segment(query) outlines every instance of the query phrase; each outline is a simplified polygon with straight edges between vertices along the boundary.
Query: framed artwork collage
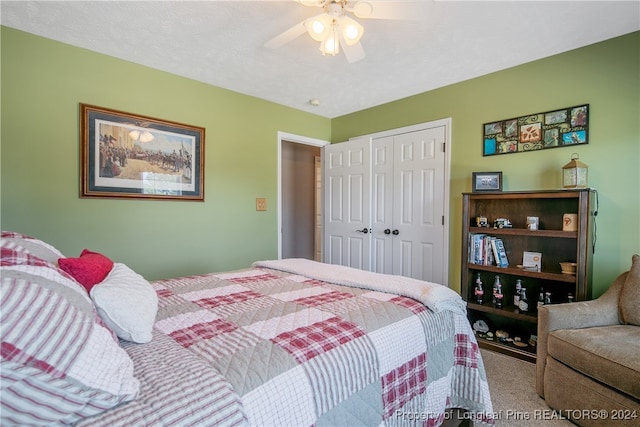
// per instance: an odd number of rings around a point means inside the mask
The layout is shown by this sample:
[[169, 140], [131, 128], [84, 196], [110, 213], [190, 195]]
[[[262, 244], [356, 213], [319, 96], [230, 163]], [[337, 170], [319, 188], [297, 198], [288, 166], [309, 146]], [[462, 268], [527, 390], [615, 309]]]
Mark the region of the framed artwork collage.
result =
[[588, 143], [589, 104], [565, 108], [513, 118], [483, 124], [483, 156], [488, 156], [562, 147]]

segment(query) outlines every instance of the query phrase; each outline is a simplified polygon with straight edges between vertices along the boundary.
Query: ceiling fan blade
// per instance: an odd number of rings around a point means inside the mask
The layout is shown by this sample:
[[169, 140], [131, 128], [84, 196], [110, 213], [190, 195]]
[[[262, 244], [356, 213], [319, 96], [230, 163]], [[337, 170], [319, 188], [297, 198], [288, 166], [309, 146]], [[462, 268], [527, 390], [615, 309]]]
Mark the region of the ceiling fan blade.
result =
[[268, 48], [274, 49], [278, 48], [291, 41], [303, 34], [307, 31], [303, 21], [294, 26], [287, 30], [270, 40], [263, 45]]
[[359, 61], [365, 57], [365, 53], [361, 43], [359, 42], [354, 44], [350, 46], [345, 43], [341, 40], [340, 45], [344, 52], [346, 58], [349, 63], [353, 63]]
[[424, 5], [417, 1], [358, 1], [349, 10], [353, 12], [357, 18], [401, 20], [415, 20], [420, 19], [421, 13], [424, 9]]
[[324, 3], [322, 0], [294, 0], [301, 4], [305, 6], [311, 6], [318, 7], [322, 7]]

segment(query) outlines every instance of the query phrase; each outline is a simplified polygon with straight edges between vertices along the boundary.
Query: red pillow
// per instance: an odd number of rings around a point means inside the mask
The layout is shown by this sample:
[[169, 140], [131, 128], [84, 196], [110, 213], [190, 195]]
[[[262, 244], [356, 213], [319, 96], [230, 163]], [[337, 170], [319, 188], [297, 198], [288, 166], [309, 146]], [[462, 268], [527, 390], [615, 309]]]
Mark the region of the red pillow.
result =
[[60, 268], [72, 276], [89, 291], [93, 286], [102, 281], [109, 273], [113, 266], [113, 261], [101, 254], [84, 249], [78, 258], [61, 258], [57, 261]]

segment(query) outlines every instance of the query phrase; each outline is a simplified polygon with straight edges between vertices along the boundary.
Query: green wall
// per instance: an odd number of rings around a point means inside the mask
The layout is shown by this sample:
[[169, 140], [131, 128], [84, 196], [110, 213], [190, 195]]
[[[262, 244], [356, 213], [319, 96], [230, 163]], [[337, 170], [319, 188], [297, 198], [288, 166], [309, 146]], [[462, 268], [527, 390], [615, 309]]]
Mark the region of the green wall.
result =
[[[2, 228], [34, 235], [53, 244], [68, 256], [77, 256], [83, 248], [101, 251], [116, 261], [126, 263], [148, 279], [243, 268], [255, 260], [277, 258], [276, 212], [277, 184], [277, 131], [326, 140], [330, 140], [330, 120], [261, 100], [11, 29], [1, 27], [1, 106], [2, 110], [1, 199]], [[79, 198], [79, 102], [205, 127], [205, 202]], [[271, 208], [265, 212], [255, 212], [255, 197], [266, 197]]]
[[[76, 256], [84, 247], [103, 252], [118, 262], [124, 262], [150, 279], [247, 267], [253, 260], [277, 257], [276, 211], [272, 207], [266, 212], [255, 212], [255, 197], [266, 197], [274, 207], [277, 193], [277, 131], [337, 142], [354, 136], [451, 117], [453, 141], [451, 154], [450, 261], [449, 284], [459, 290], [461, 245], [461, 192], [470, 191], [472, 171], [503, 170], [505, 191], [560, 188], [560, 169], [575, 151], [589, 167], [590, 184], [598, 189], [600, 203], [594, 271], [594, 293], [599, 296], [618, 273], [629, 268], [631, 255], [640, 252], [640, 36], [639, 32], [331, 120], [4, 27], [1, 31], [1, 228], [32, 234], [54, 244], [69, 256]], [[79, 102], [205, 127], [205, 202], [98, 199], [79, 198]], [[585, 103], [590, 103], [590, 141], [588, 145], [484, 158], [481, 154], [482, 123]]]
[[[569, 161], [573, 152], [577, 152], [581, 160], [589, 166], [589, 184], [599, 191], [599, 207], [593, 281], [594, 296], [599, 296], [619, 273], [629, 269], [632, 255], [640, 251], [640, 31], [631, 34], [414, 96], [332, 120], [332, 142], [340, 142], [354, 136], [401, 127], [448, 117], [452, 118], [449, 281], [450, 286], [459, 290], [461, 252], [462, 192], [471, 191], [471, 176], [473, 171], [503, 171], [505, 191], [561, 188], [561, 167]], [[487, 157], [482, 156], [481, 148], [483, 123], [566, 107], [590, 103], [589, 145]]]

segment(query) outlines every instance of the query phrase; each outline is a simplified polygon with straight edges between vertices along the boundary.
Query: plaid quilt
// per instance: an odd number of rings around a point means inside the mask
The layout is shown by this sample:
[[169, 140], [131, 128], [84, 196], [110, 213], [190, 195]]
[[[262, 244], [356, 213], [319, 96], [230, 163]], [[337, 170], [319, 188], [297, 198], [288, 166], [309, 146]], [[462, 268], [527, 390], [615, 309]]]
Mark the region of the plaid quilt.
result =
[[134, 373], [141, 383], [139, 398], [84, 421], [79, 425], [209, 425], [310, 426], [332, 425], [369, 426], [439, 425], [445, 420], [447, 408], [465, 408], [477, 424], [494, 424], [488, 386], [478, 346], [465, 315], [454, 310], [432, 311], [421, 303], [408, 297], [378, 290], [344, 286], [307, 276], [263, 267], [245, 270], [164, 280], [153, 283], [159, 298], [159, 308], [152, 342], [145, 344], [122, 343], [134, 362]]

